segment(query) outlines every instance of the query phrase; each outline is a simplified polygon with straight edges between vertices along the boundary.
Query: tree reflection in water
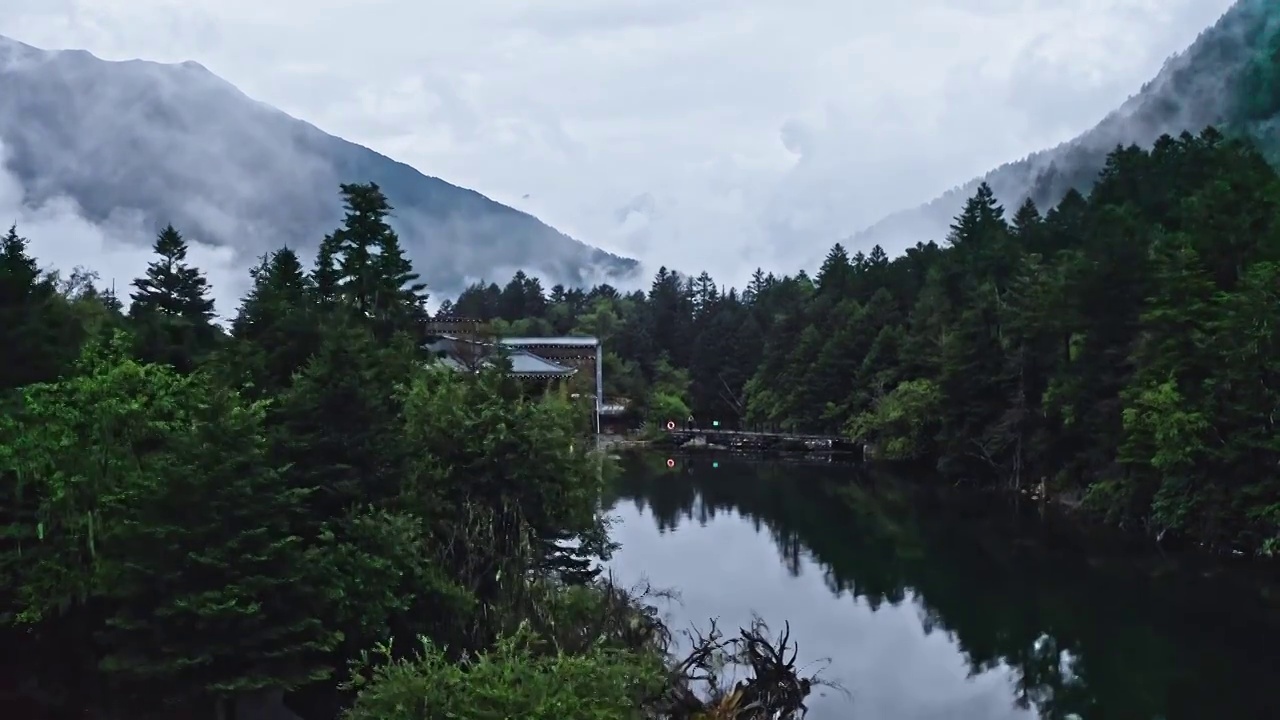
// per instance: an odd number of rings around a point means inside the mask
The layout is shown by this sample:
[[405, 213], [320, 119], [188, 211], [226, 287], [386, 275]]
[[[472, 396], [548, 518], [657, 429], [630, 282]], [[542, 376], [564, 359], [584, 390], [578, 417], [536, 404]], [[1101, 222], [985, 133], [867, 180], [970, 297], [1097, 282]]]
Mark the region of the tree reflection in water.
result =
[[925, 633], [944, 632], [963, 655], [972, 677], [1005, 665], [1013, 672], [1013, 702], [1046, 718], [1096, 718], [1175, 719], [1280, 717], [1274, 688], [1280, 679], [1280, 618], [1266, 596], [1277, 588], [1273, 566], [1229, 567], [1218, 559], [1168, 556], [1129, 536], [1082, 531], [1077, 522], [996, 496], [977, 496], [931, 486], [927, 479], [868, 478], [842, 466], [755, 462], [702, 455], [678, 459], [675, 469], [667, 469], [664, 457], [628, 456], [614, 487], [614, 503], [630, 500], [666, 534], [693, 520], [705, 527], [723, 513], [737, 514], [774, 539], [782, 564], [794, 577], [807, 565], [820, 567], [831, 594], [856, 598], [873, 609], [912, 602]]

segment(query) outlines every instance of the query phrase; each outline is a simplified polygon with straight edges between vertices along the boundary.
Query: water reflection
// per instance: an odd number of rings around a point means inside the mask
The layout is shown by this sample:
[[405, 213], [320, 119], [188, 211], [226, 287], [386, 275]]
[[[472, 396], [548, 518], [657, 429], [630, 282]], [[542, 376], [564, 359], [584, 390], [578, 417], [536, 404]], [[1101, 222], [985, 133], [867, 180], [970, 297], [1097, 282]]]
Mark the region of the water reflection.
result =
[[614, 534], [623, 545], [612, 566], [624, 579], [647, 575], [656, 585], [679, 587], [684, 601], [673, 613], [682, 624], [713, 616], [744, 623], [753, 610], [771, 620], [791, 619], [803, 657], [830, 656], [833, 665], [823, 674], [840, 680], [855, 696], [852, 702], [832, 692], [811, 702], [815, 718], [1001, 720], [1005, 718], [1132, 718], [1136, 720], [1280, 717], [1274, 687], [1280, 679], [1280, 625], [1255, 579], [1210, 563], [1157, 557], [1106, 537], [1103, 541], [991, 499], [920, 492], [918, 484], [854, 478], [848, 468], [749, 463], [729, 458], [682, 459], [671, 471], [662, 458], [631, 457], [616, 485], [614, 513], [622, 519]]

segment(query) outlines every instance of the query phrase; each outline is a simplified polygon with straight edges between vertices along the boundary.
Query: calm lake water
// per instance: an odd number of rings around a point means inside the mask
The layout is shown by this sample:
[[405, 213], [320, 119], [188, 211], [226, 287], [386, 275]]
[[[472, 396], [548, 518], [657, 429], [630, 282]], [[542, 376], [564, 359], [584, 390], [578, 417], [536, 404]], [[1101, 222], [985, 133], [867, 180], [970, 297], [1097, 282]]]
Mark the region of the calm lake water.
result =
[[676, 458], [676, 468], [667, 469], [665, 456], [628, 456], [616, 485], [614, 538], [622, 544], [610, 565], [617, 579], [679, 590], [680, 602], [668, 608], [676, 630], [716, 617], [727, 631], [746, 624], [755, 612], [776, 628], [789, 619], [802, 662], [842, 685], [848, 693], [817, 687], [809, 705], [813, 720], [999, 720], [1078, 717], [1087, 720], [1229, 720], [1280, 718], [1280, 601], [1272, 568], [1166, 555], [1113, 533], [1104, 538], [1005, 499], [924, 491], [925, 483], [860, 477], [853, 468], [821, 464], [757, 463], [727, 457]]

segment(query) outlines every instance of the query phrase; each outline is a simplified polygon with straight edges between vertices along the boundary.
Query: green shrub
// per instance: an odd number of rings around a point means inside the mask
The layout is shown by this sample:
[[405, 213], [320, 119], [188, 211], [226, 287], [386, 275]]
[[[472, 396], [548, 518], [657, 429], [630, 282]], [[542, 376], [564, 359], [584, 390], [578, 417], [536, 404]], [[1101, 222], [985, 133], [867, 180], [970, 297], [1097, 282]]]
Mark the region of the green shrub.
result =
[[345, 720], [437, 720], [445, 718], [460, 720], [624, 720], [642, 717], [638, 707], [662, 688], [663, 668], [660, 656], [599, 647], [577, 655], [559, 653], [540, 655], [531, 650], [538, 641], [534, 633], [524, 626], [502, 640], [489, 652], [455, 663], [448, 661], [442, 649], [424, 640], [422, 650], [415, 658], [394, 660], [389, 647], [380, 647], [375, 654], [382, 663], [370, 669], [367, 664], [359, 668], [350, 686], [360, 692], [345, 716]]

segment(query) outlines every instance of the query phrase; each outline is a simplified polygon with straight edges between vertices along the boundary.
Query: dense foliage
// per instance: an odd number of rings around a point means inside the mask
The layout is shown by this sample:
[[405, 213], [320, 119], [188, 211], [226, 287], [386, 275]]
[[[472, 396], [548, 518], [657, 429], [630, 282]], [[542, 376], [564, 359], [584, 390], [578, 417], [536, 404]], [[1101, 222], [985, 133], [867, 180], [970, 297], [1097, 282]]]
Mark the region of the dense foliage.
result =
[[1063, 499], [1080, 500], [1118, 522], [1138, 524], [1155, 535], [1253, 551], [1280, 551], [1280, 441], [1275, 432], [1275, 410], [1280, 404], [1280, 179], [1255, 148], [1209, 129], [1198, 135], [1164, 136], [1150, 149], [1117, 147], [1087, 197], [1071, 190], [1047, 213], [1030, 201], [1008, 214], [984, 184], [966, 204], [942, 245], [923, 241], [893, 260], [879, 247], [852, 255], [836, 244], [815, 276], [756, 273], [744, 289], [724, 289], [705, 272], [692, 278], [661, 268], [647, 292], [621, 293], [609, 286], [543, 291], [536, 280], [519, 273], [505, 286], [474, 284], [441, 312], [494, 322], [499, 331], [526, 334], [590, 333], [606, 342], [605, 394], [630, 398], [642, 417], [677, 418], [687, 408], [704, 423], [842, 433], [865, 442], [883, 458], [934, 463], [944, 476], [984, 486], [1019, 488], [1042, 485]]
[[[310, 271], [289, 248], [264, 257], [228, 331], [217, 325], [204, 276], [186, 262], [186, 242], [172, 226], [158, 234], [155, 260], [135, 285], [127, 308], [81, 268], [66, 278], [41, 268], [15, 227], [0, 239], [0, 629], [47, 693], [78, 696], [127, 717], [175, 706], [221, 712], [254, 693], [288, 691], [311, 700], [348, 678], [351, 717], [426, 718], [464, 708], [520, 717], [638, 717], [642, 708], [704, 708], [664, 663], [662, 629], [651, 613], [597, 580], [592, 567], [610, 548], [600, 512], [604, 468], [581, 439], [587, 409], [564, 391], [547, 391], [494, 371], [456, 374], [421, 350], [427, 295], [385, 218], [390, 208], [376, 185], [344, 185], [346, 222], [326, 238]], [[498, 335], [592, 334], [604, 339], [606, 394], [630, 398], [640, 420], [671, 419], [846, 434], [891, 460], [928, 463], [951, 481], [1009, 489], [1040, 487], [1155, 534], [1268, 554], [1280, 549], [1280, 452], [1273, 425], [1280, 392], [1280, 333], [1274, 321], [1280, 289], [1280, 177], [1251, 146], [1210, 130], [1114, 151], [1088, 197], [1072, 191], [1045, 213], [1029, 201], [1008, 217], [985, 185], [969, 200], [943, 245], [924, 241], [897, 258], [834, 247], [815, 276], [756, 273], [742, 291], [662, 268], [647, 292], [553, 287], [519, 272], [506, 286], [476, 284], [438, 312], [489, 321]], [[723, 709], [756, 691], [747, 686], [721, 696]]]
[[[599, 583], [590, 564], [609, 552], [599, 508], [604, 477], [600, 461], [580, 438], [586, 412], [560, 393], [522, 385], [499, 371], [455, 374], [419, 350], [425, 295], [384, 217], [390, 209], [376, 185], [345, 185], [346, 223], [326, 238], [311, 272], [289, 248], [270, 254], [253, 272], [254, 285], [226, 332], [215, 323], [206, 280], [186, 259], [186, 242], [172, 226], [158, 234], [155, 260], [136, 282], [128, 310], [80, 269], [67, 280], [39, 269], [25, 239], [13, 228], [0, 244], [0, 606], [0, 643], [29, 661], [5, 674], [34, 682], [39, 694], [90, 705], [115, 717], [147, 717], [160, 710], [222, 717], [246, 699], [287, 690], [312, 708], [342, 681], [350, 678], [349, 664], [384, 642], [398, 648], [354, 685], [362, 692], [350, 717], [476, 717], [473, 704], [486, 697], [503, 717], [630, 718], [668, 682], [657, 637], [632, 637], [652, 618]], [[392, 716], [381, 705], [407, 690], [415, 701]], [[594, 627], [590, 643], [576, 635]]]

